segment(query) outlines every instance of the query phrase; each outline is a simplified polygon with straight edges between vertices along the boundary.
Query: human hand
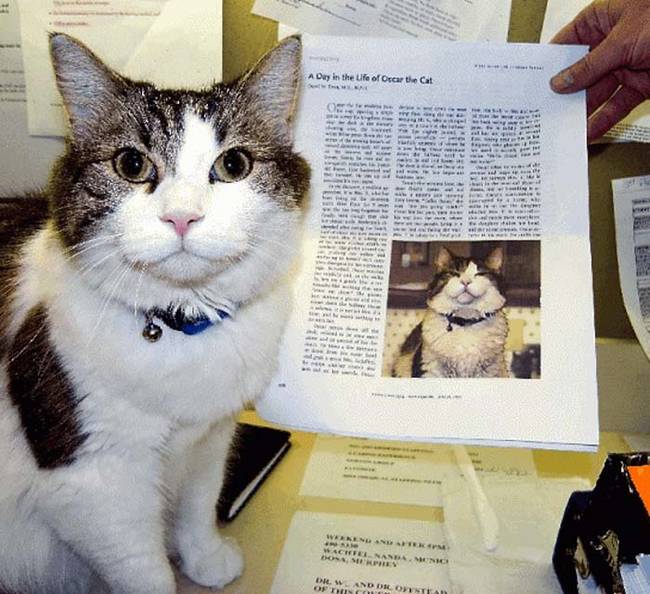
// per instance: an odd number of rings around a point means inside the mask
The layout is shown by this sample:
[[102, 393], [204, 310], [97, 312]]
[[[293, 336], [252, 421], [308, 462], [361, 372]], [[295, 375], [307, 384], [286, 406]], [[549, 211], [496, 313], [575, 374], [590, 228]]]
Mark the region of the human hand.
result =
[[551, 79], [551, 88], [558, 93], [570, 93], [587, 89], [587, 113], [588, 117], [587, 132], [588, 142], [600, 137], [646, 99], [650, 98], [650, 0], [596, 0], [583, 10], [552, 39], [552, 43], [590, 45], [590, 51], [586, 56]]

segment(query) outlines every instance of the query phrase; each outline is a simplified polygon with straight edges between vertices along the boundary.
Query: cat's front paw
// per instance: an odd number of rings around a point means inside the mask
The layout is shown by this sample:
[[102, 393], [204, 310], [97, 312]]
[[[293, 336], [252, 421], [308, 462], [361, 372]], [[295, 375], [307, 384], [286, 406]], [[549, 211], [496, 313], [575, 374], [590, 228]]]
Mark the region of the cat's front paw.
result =
[[221, 588], [242, 575], [244, 564], [243, 556], [236, 542], [232, 539], [227, 538], [215, 537], [208, 547], [191, 546], [187, 549], [182, 557], [181, 569], [184, 574], [197, 584], [208, 587], [216, 587]]

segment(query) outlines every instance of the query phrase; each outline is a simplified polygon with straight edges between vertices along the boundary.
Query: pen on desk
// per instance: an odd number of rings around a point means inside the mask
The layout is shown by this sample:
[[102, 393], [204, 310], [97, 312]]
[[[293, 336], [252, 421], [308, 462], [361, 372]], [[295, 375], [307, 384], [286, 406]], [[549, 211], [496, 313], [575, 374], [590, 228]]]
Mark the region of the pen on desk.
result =
[[469, 488], [474, 509], [480, 525], [484, 547], [489, 552], [496, 550], [498, 543], [498, 539], [499, 527], [497, 518], [493, 508], [488, 501], [477, 475], [473, 464], [464, 446], [460, 445], [454, 445], [453, 449], [457, 464], [466, 481]]

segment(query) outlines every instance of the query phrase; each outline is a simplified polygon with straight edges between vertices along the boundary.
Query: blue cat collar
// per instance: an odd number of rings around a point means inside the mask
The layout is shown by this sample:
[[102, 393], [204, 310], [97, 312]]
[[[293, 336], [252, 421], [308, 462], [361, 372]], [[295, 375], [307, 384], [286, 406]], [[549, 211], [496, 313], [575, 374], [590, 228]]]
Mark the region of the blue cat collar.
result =
[[213, 322], [207, 318], [203, 318], [187, 324], [184, 324], [180, 329], [184, 334], [189, 335], [195, 335], [201, 333], [209, 327], [213, 325]]
[[[202, 317], [194, 320], [189, 323], [183, 324], [180, 329], [185, 335], [195, 335], [200, 333], [214, 325], [213, 321], [206, 317]], [[229, 313], [218, 308], [216, 311], [219, 321], [222, 321], [231, 317]]]

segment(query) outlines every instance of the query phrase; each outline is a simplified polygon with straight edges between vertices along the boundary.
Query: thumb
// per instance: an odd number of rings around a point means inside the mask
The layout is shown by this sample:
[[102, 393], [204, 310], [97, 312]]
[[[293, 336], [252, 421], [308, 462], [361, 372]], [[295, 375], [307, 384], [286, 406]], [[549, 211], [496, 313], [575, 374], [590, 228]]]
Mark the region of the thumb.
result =
[[570, 93], [586, 89], [596, 83], [607, 74], [617, 69], [623, 65], [625, 53], [616, 42], [615, 38], [611, 34], [579, 61], [556, 75], [551, 80], [551, 88], [557, 93]]

